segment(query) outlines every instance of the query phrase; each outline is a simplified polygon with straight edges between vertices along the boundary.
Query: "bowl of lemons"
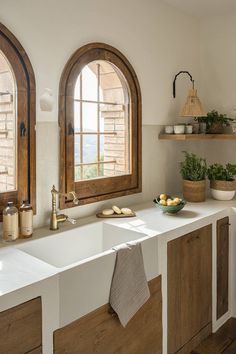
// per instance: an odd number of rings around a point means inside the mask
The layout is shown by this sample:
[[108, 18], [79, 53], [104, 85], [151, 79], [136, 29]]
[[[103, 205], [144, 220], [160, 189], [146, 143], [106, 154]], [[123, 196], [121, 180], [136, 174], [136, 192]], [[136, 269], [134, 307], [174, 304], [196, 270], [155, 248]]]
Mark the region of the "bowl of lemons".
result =
[[186, 203], [186, 201], [178, 197], [175, 197], [164, 194], [161, 194], [152, 201], [155, 203], [156, 207], [158, 207], [165, 213], [175, 214], [176, 213], [183, 209]]

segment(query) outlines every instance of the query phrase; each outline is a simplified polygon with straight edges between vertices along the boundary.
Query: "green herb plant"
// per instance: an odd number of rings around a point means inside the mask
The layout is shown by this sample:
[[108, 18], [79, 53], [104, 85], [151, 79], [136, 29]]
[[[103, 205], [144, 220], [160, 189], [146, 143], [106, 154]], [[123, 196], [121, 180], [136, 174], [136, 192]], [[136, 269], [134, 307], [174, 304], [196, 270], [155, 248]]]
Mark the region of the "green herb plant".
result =
[[207, 129], [209, 129], [210, 128], [212, 124], [218, 123], [222, 125], [223, 126], [229, 126], [235, 119], [227, 117], [227, 115], [225, 114], [221, 114], [217, 111], [215, 110], [213, 110], [209, 112], [208, 111], [207, 116], [200, 117], [196, 117], [194, 121], [198, 121], [198, 123], [206, 123], [207, 125]]
[[210, 165], [207, 170], [207, 175], [209, 180], [231, 181], [233, 181], [235, 176], [236, 176], [236, 165], [234, 165], [229, 163], [225, 165], [225, 168], [223, 165], [216, 163], [217, 164]]
[[184, 161], [180, 163], [180, 172], [184, 180], [196, 181], [200, 181], [205, 180], [207, 171], [207, 168], [206, 159], [197, 156], [197, 155], [183, 151], [184, 155], [185, 155], [185, 159]]

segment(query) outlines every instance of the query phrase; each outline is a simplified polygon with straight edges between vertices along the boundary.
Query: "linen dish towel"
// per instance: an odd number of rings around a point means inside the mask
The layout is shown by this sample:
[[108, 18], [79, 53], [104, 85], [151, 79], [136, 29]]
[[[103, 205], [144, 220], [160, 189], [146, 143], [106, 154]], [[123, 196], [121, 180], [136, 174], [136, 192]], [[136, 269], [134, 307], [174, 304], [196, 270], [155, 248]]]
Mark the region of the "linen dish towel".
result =
[[150, 297], [150, 293], [145, 273], [144, 266], [141, 244], [139, 243], [130, 242], [130, 243], [113, 248], [116, 252], [116, 262], [111, 285], [110, 296], [109, 302], [114, 311], [116, 312], [123, 327], [125, 327], [129, 321]]

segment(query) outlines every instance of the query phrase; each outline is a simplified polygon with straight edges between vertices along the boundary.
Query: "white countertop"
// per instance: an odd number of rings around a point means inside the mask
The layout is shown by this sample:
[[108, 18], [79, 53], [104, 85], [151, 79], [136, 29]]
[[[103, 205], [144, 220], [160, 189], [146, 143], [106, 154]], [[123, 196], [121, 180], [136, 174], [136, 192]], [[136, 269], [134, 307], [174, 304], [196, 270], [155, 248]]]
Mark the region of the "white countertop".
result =
[[[182, 234], [192, 226], [196, 228], [201, 226], [201, 222], [212, 222], [211, 217], [217, 218], [222, 212], [229, 211], [236, 207], [236, 201], [225, 202], [221, 202], [213, 200], [209, 200], [203, 203], [187, 203], [184, 209], [175, 215], [169, 215], [163, 214], [161, 210], [155, 207], [152, 202], [132, 207], [136, 212], [136, 217], [132, 218], [118, 219], [101, 219], [101, 222], [111, 223], [120, 227], [139, 232], [151, 237], [156, 236], [170, 235], [174, 233]], [[14, 245], [23, 242], [31, 242], [28, 240], [20, 240], [12, 244], [0, 242], [0, 296], [1, 296], [50, 277], [60, 272], [60, 269], [54, 267], [15, 248]], [[68, 224], [61, 226], [60, 231], [65, 231], [74, 228], [78, 228], [82, 225], [98, 221], [97, 217], [91, 217], [78, 220], [78, 224], [74, 226]], [[49, 236], [55, 234], [53, 231], [50, 231], [45, 227], [35, 231], [32, 239]]]
[[153, 205], [153, 203], [148, 203], [134, 207], [136, 213], [136, 217], [132, 218], [118, 219], [109, 219], [108, 223], [119, 226], [124, 228], [143, 233], [150, 237], [159, 235], [162, 236], [177, 230], [181, 231], [186, 226], [194, 225], [197, 227], [200, 221], [208, 220], [210, 221], [211, 216], [215, 218], [224, 211], [229, 210], [229, 212], [236, 207], [236, 200], [225, 202], [210, 199], [205, 202], [199, 203], [187, 203], [184, 209], [177, 213], [172, 215], [163, 213], [159, 208]]
[[55, 275], [57, 271], [55, 268], [25, 253], [19, 250], [12, 247], [8, 247], [0, 250], [0, 296], [6, 295], [6, 294], [22, 288]]

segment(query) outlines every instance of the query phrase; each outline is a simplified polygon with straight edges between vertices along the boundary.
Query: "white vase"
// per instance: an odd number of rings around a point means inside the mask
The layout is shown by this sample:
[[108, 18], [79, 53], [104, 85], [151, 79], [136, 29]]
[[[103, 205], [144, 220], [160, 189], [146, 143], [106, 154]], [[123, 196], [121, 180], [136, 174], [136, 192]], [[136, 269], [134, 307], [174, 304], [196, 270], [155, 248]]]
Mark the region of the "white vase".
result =
[[46, 88], [40, 99], [40, 107], [41, 111], [47, 111], [49, 112], [53, 110], [54, 102], [53, 93], [52, 95], [52, 90], [48, 88]]

